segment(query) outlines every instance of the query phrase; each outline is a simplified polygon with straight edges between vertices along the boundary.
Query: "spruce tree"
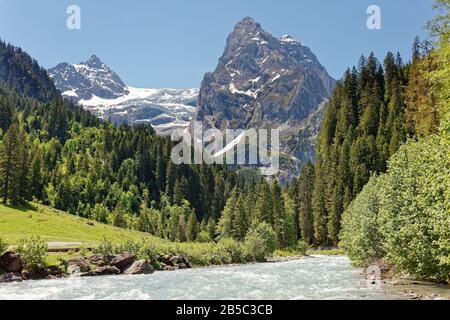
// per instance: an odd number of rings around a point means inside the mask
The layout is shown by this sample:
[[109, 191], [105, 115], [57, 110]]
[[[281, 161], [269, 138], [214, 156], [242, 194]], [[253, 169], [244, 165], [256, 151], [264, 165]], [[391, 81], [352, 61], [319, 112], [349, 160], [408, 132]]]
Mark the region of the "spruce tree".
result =
[[314, 230], [313, 211], [312, 200], [313, 196], [315, 175], [314, 174], [314, 166], [312, 163], [308, 163], [302, 170], [298, 182], [299, 215], [298, 220], [298, 225], [297, 227], [300, 232], [302, 238], [306, 244], [313, 244], [314, 240]]
[[189, 216], [188, 221], [186, 227], [186, 235], [187, 241], [191, 242], [196, 240], [198, 232], [197, 225], [197, 220], [196, 215], [194, 210], [191, 210], [191, 214]]
[[23, 137], [20, 132], [18, 125], [13, 123], [4, 136], [3, 143], [0, 147], [0, 192], [5, 204], [9, 201], [14, 204], [20, 203], [21, 199], [21, 188], [20, 184], [23, 167], [24, 152], [25, 152]]

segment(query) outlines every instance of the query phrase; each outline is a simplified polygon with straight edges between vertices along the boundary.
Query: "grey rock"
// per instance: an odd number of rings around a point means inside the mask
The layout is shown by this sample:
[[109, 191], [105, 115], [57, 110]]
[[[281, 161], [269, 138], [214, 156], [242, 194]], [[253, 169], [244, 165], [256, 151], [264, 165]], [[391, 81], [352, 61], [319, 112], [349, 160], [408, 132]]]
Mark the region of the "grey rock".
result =
[[133, 254], [129, 253], [123, 253], [119, 254], [113, 255], [111, 259], [110, 258], [109, 266], [119, 269], [121, 273], [135, 261], [135, 257]]
[[82, 272], [86, 272], [90, 271], [91, 267], [90, 266], [91, 264], [89, 260], [85, 258], [75, 258], [77, 259], [73, 259], [66, 261], [67, 267], [67, 271], [70, 275], [71, 274]]
[[10, 252], [5, 252], [0, 258], [0, 269], [4, 270], [8, 273], [19, 273], [23, 270], [23, 265], [19, 254], [14, 253]]
[[91, 264], [93, 264], [97, 266], [102, 266], [106, 265], [106, 262], [104, 261], [108, 260], [101, 254], [97, 254], [90, 256], [87, 258]]
[[0, 283], [7, 283], [16, 282], [20, 282], [23, 280], [20, 273], [16, 272], [11, 272], [3, 275], [0, 279]]
[[140, 260], [135, 262], [123, 272], [126, 275], [130, 275], [147, 274], [151, 274], [155, 271], [153, 267], [148, 261], [144, 260]]
[[228, 37], [225, 50], [214, 71], [205, 75], [200, 89], [198, 109], [194, 120], [203, 122], [206, 128], [231, 129], [242, 129], [261, 128], [280, 129], [281, 152], [286, 156], [282, 165], [284, 170], [292, 172], [285, 177], [285, 181], [298, 174], [302, 165], [315, 158], [315, 140], [319, 131], [325, 104], [331, 95], [335, 82], [308, 47], [288, 36], [276, 38], [262, 29], [261, 25], [251, 18], [245, 18], [235, 26], [234, 30]]
[[[112, 69], [101, 61], [98, 57], [92, 56], [87, 62], [76, 64], [62, 63], [47, 71], [64, 97], [76, 103], [80, 103], [84, 107], [103, 119], [107, 119], [116, 124], [127, 123], [131, 125], [136, 124], [151, 124], [159, 134], [170, 134], [173, 129], [187, 127], [194, 114], [198, 96], [198, 89], [138, 89], [128, 87]], [[101, 98], [101, 102], [91, 100], [95, 96]]]
[[66, 63], [62, 63], [53, 68], [48, 71], [56, 86], [62, 93], [68, 95], [73, 98], [74, 102], [81, 100], [90, 100], [94, 95], [100, 98], [110, 99], [114, 99], [128, 93], [127, 87], [116, 73], [100, 60], [97, 56], [93, 55], [88, 61], [73, 65]]
[[121, 272], [118, 268], [111, 266], [102, 266], [104, 267], [99, 267], [93, 271], [88, 272], [81, 275], [83, 277], [98, 276], [113, 275], [117, 275], [121, 273]]

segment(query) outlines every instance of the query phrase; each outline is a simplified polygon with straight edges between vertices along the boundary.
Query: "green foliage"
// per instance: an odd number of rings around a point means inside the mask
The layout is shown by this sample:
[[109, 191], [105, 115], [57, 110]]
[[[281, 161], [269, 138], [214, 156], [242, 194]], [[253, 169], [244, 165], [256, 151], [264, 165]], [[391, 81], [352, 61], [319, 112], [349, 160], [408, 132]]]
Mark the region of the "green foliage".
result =
[[243, 245], [235, 240], [230, 238], [223, 238], [216, 245], [215, 249], [218, 255], [222, 257], [222, 262], [227, 264], [232, 263], [241, 263], [245, 261]]
[[272, 228], [269, 224], [263, 222], [250, 229], [245, 239], [244, 245], [247, 253], [254, 261], [265, 261], [266, 257], [271, 256], [276, 248], [276, 235]]
[[308, 246], [305, 241], [301, 240], [297, 241], [296, 250], [299, 254], [304, 255], [307, 253], [308, 247]]
[[8, 80], [6, 84], [9, 89], [23, 93], [23, 95], [32, 97], [44, 102], [47, 102], [51, 99], [57, 97], [57, 91], [53, 82], [48, 75], [45, 69], [39, 66], [39, 64], [19, 48], [13, 46], [0, 41], [0, 63], [2, 67], [0, 70], [0, 80], [6, 79]]
[[137, 223], [137, 230], [151, 234], [155, 236], [159, 236], [161, 234], [162, 230], [161, 222], [160, 217], [160, 213], [157, 209], [149, 208], [145, 205], [142, 205]]
[[23, 180], [27, 175], [27, 163], [26, 144], [24, 132], [19, 129], [18, 125], [14, 123], [9, 128], [4, 137], [3, 142], [0, 146], [0, 193], [5, 204], [9, 201], [13, 204], [20, 204], [22, 199], [27, 195], [27, 189], [26, 191], [27, 182]]
[[102, 240], [99, 244], [95, 249], [95, 253], [101, 254], [105, 257], [109, 257], [116, 253], [118, 251], [116, 247], [114, 245], [108, 238], [105, 237], [104, 236]]
[[126, 252], [134, 254], [138, 259], [142, 259], [146, 260], [151, 263], [154, 267], [158, 267], [158, 258], [161, 252], [159, 252], [160, 248], [153, 241], [143, 238], [138, 241], [128, 241], [124, 244], [119, 246], [116, 251], [119, 252]]
[[376, 259], [384, 257], [385, 253], [384, 246], [384, 240], [379, 229], [379, 217], [380, 203], [379, 194], [383, 192], [383, 187], [381, 181], [382, 177], [373, 177], [360, 194], [352, 203], [343, 215], [342, 222], [343, 227], [340, 236], [341, 240], [340, 245], [345, 251], [355, 265], [361, 266], [367, 261], [374, 258]]
[[208, 243], [212, 241], [211, 237], [208, 231], [202, 231], [198, 234], [197, 238], [197, 242], [202, 243]]
[[[402, 62], [400, 57], [395, 58], [392, 53], [388, 53], [384, 61], [384, 69], [372, 53], [368, 58], [361, 57], [358, 68], [349, 69], [338, 83], [327, 107], [319, 137], [317, 141], [317, 161], [314, 169], [314, 190], [311, 201], [314, 232], [314, 242], [318, 245], [338, 245], [342, 214], [354, 198], [369, 180], [372, 173], [385, 172], [387, 159], [398, 150], [399, 146], [406, 141], [407, 133], [405, 122], [405, 103], [402, 94], [402, 89], [409, 81], [403, 76], [407, 67]], [[309, 171], [302, 174], [312, 176]], [[309, 202], [307, 208], [302, 210], [308, 212], [309, 208]], [[309, 238], [310, 234], [303, 237]]]
[[4, 239], [0, 236], [0, 255], [1, 255], [7, 250], [8, 246], [8, 245]]
[[390, 160], [388, 173], [380, 177], [374, 177], [344, 214], [341, 246], [355, 263], [359, 265], [373, 258], [385, 257], [397, 266], [399, 270], [407, 272], [419, 278], [448, 281], [450, 266], [450, 214], [450, 206], [448, 202], [450, 174], [450, 145], [444, 145], [438, 137], [430, 137], [417, 142], [411, 142], [401, 148], [397, 154]]
[[[383, 257], [395, 265], [397, 269], [419, 278], [448, 282], [450, 273], [450, 177], [449, 102], [450, 94], [449, 71], [450, 59], [449, 40], [450, 2], [446, 0], [436, 2], [437, 7], [444, 9], [448, 13], [439, 16], [430, 24], [433, 34], [439, 36], [439, 47], [422, 54], [419, 41], [415, 41], [413, 61], [410, 74], [410, 83], [406, 90], [409, 119], [415, 131], [426, 137], [407, 143], [390, 159], [388, 173], [379, 177], [374, 177], [347, 210], [343, 217], [342, 246], [356, 264], [360, 264], [373, 258]], [[439, 121], [441, 128], [437, 135], [425, 135], [435, 132]], [[436, 118], [439, 109], [439, 119]]]
[[26, 268], [33, 269], [45, 265], [45, 261], [48, 249], [47, 244], [38, 236], [32, 236], [29, 238], [20, 240], [17, 247], [17, 252], [19, 253], [22, 260]]
[[[217, 240], [231, 238], [238, 241], [244, 241], [249, 231], [251, 225], [257, 225], [263, 222], [270, 226], [275, 233], [275, 241], [277, 248], [294, 247], [297, 241], [297, 229], [296, 220], [298, 215], [295, 200], [287, 189], [281, 189], [277, 181], [270, 183], [263, 179], [255, 183], [254, 181], [244, 192], [239, 193], [237, 189], [232, 191], [216, 227]], [[254, 195], [254, 190], [258, 191]]]
[[388, 258], [403, 270], [422, 278], [441, 280], [449, 280], [450, 268], [450, 207], [448, 199], [450, 192], [450, 157], [450, 145], [444, 145], [439, 138], [431, 137], [422, 141], [410, 143], [402, 148], [391, 161], [389, 171], [381, 194], [380, 229], [385, 239], [385, 245]]
[[241, 190], [244, 186], [238, 173], [225, 166], [174, 166], [170, 158], [173, 144], [169, 137], [157, 136], [150, 125], [122, 126], [116, 127], [106, 121], [101, 121], [81, 108], [63, 100], [54, 87], [46, 72], [22, 50], [0, 42], [0, 64], [4, 65], [0, 72], [0, 190], [3, 201], [18, 204], [32, 199], [66, 212], [121, 227], [136, 228], [155, 235], [176, 237], [178, 241], [194, 240], [196, 235], [195, 225], [189, 215], [178, 215], [178, 221], [169, 221], [174, 229], [176, 224], [179, 230], [166, 232], [166, 224], [171, 212], [161, 212], [160, 222], [155, 223], [155, 212], [146, 209], [162, 211], [166, 205], [184, 207], [187, 200], [190, 209], [204, 219], [218, 219], [231, 190], [235, 187]]

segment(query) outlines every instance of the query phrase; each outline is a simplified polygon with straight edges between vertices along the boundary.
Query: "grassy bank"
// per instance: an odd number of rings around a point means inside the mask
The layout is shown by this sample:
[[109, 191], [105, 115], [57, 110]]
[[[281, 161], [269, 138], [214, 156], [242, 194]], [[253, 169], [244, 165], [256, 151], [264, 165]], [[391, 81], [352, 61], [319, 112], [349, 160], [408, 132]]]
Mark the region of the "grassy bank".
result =
[[339, 255], [343, 255], [344, 253], [345, 252], [341, 249], [337, 249], [336, 247], [336, 249], [318, 250], [313, 249], [307, 251], [307, 255], [324, 255], [328, 256]]
[[81, 242], [88, 246], [94, 246], [101, 242], [105, 236], [111, 241], [117, 243], [129, 240], [137, 240], [143, 237], [152, 238], [156, 242], [164, 242], [164, 241], [146, 234], [102, 224], [75, 216], [50, 208], [40, 205], [35, 205], [24, 208], [13, 207], [0, 205], [0, 235], [11, 245], [15, 244], [21, 239], [34, 235], [38, 235], [46, 242]]
[[[218, 265], [234, 263], [241, 263], [253, 261], [253, 252], [248, 250], [243, 244], [230, 239], [225, 239], [217, 243], [199, 243], [195, 242], [185, 243], [175, 243], [152, 236], [146, 233], [114, 227], [78, 217], [70, 214], [37, 204], [33, 204], [26, 208], [22, 208], [0, 205], [0, 237], [10, 246], [15, 246], [22, 239], [38, 236], [46, 243], [55, 242], [70, 243], [83, 242], [82, 248], [95, 248], [107, 241], [116, 251], [125, 250], [146, 250], [145, 255], [184, 254], [188, 256], [193, 264], [197, 266]], [[51, 253], [46, 258], [47, 264], [52, 265], [62, 259], [73, 258], [83, 253]]]

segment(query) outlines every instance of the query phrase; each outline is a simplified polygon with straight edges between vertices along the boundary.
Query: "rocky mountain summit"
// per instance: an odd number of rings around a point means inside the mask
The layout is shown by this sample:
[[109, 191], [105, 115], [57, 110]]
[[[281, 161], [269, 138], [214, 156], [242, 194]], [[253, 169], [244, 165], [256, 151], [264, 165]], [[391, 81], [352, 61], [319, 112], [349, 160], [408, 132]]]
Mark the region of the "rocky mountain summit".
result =
[[62, 63], [47, 71], [63, 96], [81, 105], [103, 119], [108, 119], [117, 124], [126, 123], [130, 124], [147, 123], [151, 124], [159, 134], [167, 134], [176, 128], [185, 128], [194, 115], [198, 94], [198, 89], [158, 89], [136, 88], [127, 86], [111, 68], [100, 60], [97, 56], [93, 55], [87, 62], [76, 64]]
[[94, 96], [105, 99], [114, 99], [128, 94], [127, 87], [117, 74], [113, 71], [96, 56], [92, 55], [86, 62], [77, 64], [71, 64], [64, 62], [49, 70], [48, 71], [56, 86], [61, 92], [65, 96], [72, 98], [76, 102], [83, 100], [91, 100]]
[[225, 49], [214, 71], [205, 75], [200, 89], [198, 109], [195, 119], [203, 122], [206, 126], [221, 129], [240, 129], [261, 128], [280, 129], [281, 152], [285, 169], [283, 180], [297, 174], [302, 164], [315, 158], [315, 139], [318, 133], [325, 105], [331, 95], [335, 82], [310, 49], [288, 35], [277, 38], [262, 29], [261, 25], [253, 19], [247, 17], [237, 24], [227, 40]]

